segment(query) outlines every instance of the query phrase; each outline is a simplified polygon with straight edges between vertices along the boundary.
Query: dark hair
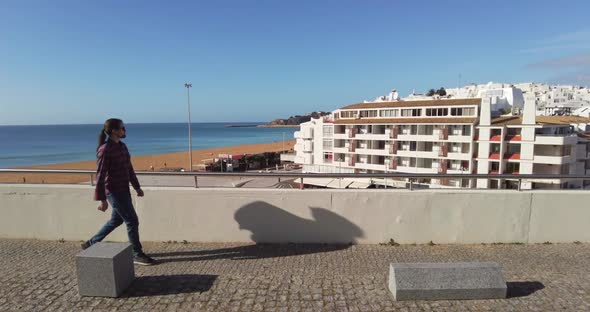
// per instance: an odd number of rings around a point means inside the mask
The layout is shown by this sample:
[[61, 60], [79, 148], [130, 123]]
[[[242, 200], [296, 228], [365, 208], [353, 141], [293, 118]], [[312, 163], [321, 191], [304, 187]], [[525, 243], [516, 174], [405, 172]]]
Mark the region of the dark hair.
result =
[[106, 136], [111, 134], [113, 130], [117, 130], [121, 128], [123, 121], [120, 119], [112, 118], [105, 121], [103, 128], [100, 132], [99, 136], [98, 137], [98, 142], [97, 151], [100, 147], [100, 146], [104, 144], [107, 138], [108, 137]]

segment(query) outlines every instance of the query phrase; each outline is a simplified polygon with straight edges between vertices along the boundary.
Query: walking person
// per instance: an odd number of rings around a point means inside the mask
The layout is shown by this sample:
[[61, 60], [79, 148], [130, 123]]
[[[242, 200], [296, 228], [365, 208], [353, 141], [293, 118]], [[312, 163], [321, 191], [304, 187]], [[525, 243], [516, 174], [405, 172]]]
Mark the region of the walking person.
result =
[[131, 163], [130, 155], [126, 146], [121, 140], [126, 137], [126, 130], [122, 120], [113, 118], [105, 121], [104, 126], [99, 135], [97, 151], [97, 168], [96, 187], [93, 200], [99, 201], [98, 210], [105, 212], [110, 204], [113, 210], [110, 218], [92, 239], [83, 243], [81, 247], [85, 249], [96, 243], [101, 241], [116, 228], [124, 222], [126, 224], [129, 240], [133, 247], [134, 263], [141, 265], [153, 265], [156, 261], [144, 253], [140, 242], [138, 229], [139, 221], [133, 205], [129, 186], [130, 182], [140, 198], [144, 195]]

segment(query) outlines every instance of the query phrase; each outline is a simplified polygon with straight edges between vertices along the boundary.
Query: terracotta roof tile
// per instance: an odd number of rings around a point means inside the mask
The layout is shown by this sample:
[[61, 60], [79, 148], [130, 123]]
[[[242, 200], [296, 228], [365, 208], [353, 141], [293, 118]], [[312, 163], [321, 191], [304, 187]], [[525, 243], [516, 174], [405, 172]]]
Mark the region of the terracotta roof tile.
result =
[[493, 126], [497, 126], [516, 125], [520, 125], [522, 124], [522, 120], [521, 116], [501, 116], [493, 118], [492, 117], [491, 124]]
[[590, 123], [590, 118], [578, 116], [536, 116], [536, 123], [539, 124], [565, 124], [586, 123]]
[[480, 98], [468, 98], [466, 99], [452, 99], [430, 100], [408, 101], [381, 102], [367, 103], [361, 103], [349, 105], [341, 108], [342, 109], [369, 109], [386, 108], [409, 107], [434, 106], [446, 106], [469, 105], [478, 105], [482, 102]]
[[[577, 116], [536, 116], [536, 125], [566, 125], [578, 123], [590, 123], [590, 118], [583, 117]], [[491, 122], [492, 126], [520, 125], [522, 124], [522, 116], [501, 116], [493, 118]]]

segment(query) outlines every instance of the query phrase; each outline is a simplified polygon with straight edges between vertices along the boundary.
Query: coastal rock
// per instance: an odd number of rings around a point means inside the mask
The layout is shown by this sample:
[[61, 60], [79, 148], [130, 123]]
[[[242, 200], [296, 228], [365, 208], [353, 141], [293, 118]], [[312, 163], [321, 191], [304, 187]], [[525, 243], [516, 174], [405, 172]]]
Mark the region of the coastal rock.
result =
[[323, 112], [319, 111], [321, 112], [313, 112], [309, 114], [305, 115], [300, 115], [290, 116], [289, 118], [285, 119], [276, 119], [266, 124], [266, 126], [294, 126], [311, 120], [311, 118], [318, 118], [329, 114], [329, 112]]

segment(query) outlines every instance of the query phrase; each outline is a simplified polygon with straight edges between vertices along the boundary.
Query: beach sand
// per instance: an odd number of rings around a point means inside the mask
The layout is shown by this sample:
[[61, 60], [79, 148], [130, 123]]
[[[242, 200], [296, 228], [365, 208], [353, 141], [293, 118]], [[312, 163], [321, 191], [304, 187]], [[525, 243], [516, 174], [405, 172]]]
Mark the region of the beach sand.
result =
[[[291, 141], [243, 145], [215, 148], [196, 150], [192, 152], [194, 170], [198, 169], [197, 164], [204, 164], [207, 160], [211, 160], [221, 154], [243, 155], [244, 154], [256, 154], [268, 152], [292, 151], [296, 140]], [[136, 171], [150, 171], [153, 165], [154, 171], [160, 171], [165, 168], [188, 168], [189, 159], [188, 152], [183, 152], [152, 155], [132, 156], [132, 163]], [[75, 183], [88, 182], [90, 179], [90, 175], [71, 174], [44, 174], [0, 173], [0, 183], [44, 183]], [[17, 168], [38, 169], [75, 169], [96, 170], [96, 160], [36, 166], [19, 167]]]

